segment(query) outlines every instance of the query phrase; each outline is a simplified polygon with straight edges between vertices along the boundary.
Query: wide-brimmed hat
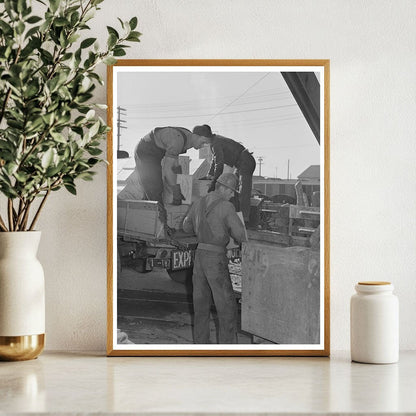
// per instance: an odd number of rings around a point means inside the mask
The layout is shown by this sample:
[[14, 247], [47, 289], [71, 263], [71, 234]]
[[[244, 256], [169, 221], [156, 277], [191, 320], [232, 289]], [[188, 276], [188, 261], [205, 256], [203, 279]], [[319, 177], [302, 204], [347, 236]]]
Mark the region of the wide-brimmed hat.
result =
[[199, 135], [199, 136], [203, 136], [208, 138], [212, 138], [213, 134], [210, 126], [205, 124], [206, 125], [195, 126], [193, 129], [193, 133]]
[[232, 173], [222, 173], [218, 178], [216, 182], [238, 193], [237, 184], [238, 186], [238, 179], [236, 175]]

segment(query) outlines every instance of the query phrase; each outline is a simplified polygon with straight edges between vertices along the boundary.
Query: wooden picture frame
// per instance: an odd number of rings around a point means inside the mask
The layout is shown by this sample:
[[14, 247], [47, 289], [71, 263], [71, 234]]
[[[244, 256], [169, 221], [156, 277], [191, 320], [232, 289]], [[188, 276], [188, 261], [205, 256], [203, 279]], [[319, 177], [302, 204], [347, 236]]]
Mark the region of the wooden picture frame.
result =
[[[116, 65], [108, 67], [107, 76], [108, 111], [107, 122], [111, 129], [108, 135], [108, 204], [107, 355], [112, 356], [330, 356], [329, 242], [329, 162], [329, 60], [119, 60]], [[254, 174], [247, 242], [242, 244], [240, 264], [237, 256], [229, 265], [238, 269], [233, 287], [239, 312], [238, 344], [194, 344], [192, 336], [192, 289], [188, 289], [189, 269], [174, 269], [179, 250], [195, 253], [188, 246], [160, 243], [161, 229], [156, 201], [138, 201], [132, 196], [117, 200], [118, 193], [135, 171], [134, 156], [136, 143], [155, 127], [176, 126], [192, 130], [194, 125], [210, 124], [213, 132], [240, 142], [254, 154], [257, 164]], [[192, 163], [203, 173], [201, 166], [209, 164], [209, 146], [191, 154], [192, 160], [183, 158], [179, 161], [186, 171]], [[191, 170], [180, 187], [188, 189], [191, 200], [195, 200], [204, 194], [195, 172]], [[179, 213], [168, 213], [179, 228], [186, 210], [182, 207]], [[216, 341], [215, 309], [211, 309], [211, 343]], [[186, 284], [175, 282], [168, 277], [177, 280], [187, 277]], [[188, 265], [182, 256], [178, 267]]]

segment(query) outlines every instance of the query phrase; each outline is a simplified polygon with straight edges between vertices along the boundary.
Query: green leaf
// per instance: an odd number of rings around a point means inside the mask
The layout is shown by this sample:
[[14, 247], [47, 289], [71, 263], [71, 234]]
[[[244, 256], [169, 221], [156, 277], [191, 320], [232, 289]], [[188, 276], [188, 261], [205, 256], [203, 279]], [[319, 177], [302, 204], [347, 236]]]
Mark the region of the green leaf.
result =
[[17, 0], [17, 9], [18, 13], [22, 13], [26, 8], [27, 10], [27, 5], [25, 0]]
[[29, 121], [26, 125], [25, 131], [29, 134], [38, 131], [40, 131], [43, 126], [44, 123], [42, 118], [41, 117], [37, 117], [34, 119]]
[[42, 116], [41, 116], [46, 125], [52, 125], [53, 121], [54, 121], [55, 115], [52, 111], [51, 113], [48, 113]]
[[50, 133], [54, 140], [59, 143], [63, 143], [65, 144], [67, 143], [67, 139], [60, 133], [55, 131], [51, 131]]
[[55, 13], [56, 12], [59, 6], [60, 0], [50, 0], [49, 2], [50, 6], [50, 11], [51, 9], [52, 13]]
[[126, 40], [128, 41], [139, 42], [140, 42], [139, 38], [141, 35], [141, 33], [136, 31], [131, 31], [129, 35]]
[[13, 31], [11, 26], [7, 24], [4, 20], [0, 19], [0, 26], [1, 32], [2, 30], [4, 34], [9, 35], [7, 34], [12, 34]]
[[50, 166], [53, 161], [54, 157], [54, 150], [53, 148], [49, 148], [43, 155], [41, 160], [41, 164], [42, 168], [46, 169]]
[[74, 34], [70, 36], [68, 40], [69, 44], [71, 44], [77, 41], [80, 37], [80, 35], [78, 34]]
[[14, 190], [12, 186], [8, 185], [5, 183], [0, 183], [0, 188], [2, 193], [4, 193], [6, 197], [10, 198], [14, 198], [18, 196], [17, 192]]
[[38, 16], [30, 16], [26, 21], [27, 23], [32, 24], [38, 23], [38, 22], [42, 20], [42, 18]]
[[88, 111], [85, 117], [88, 120], [93, 119], [95, 115], [95, 110], [92, 109]]
[[24, 183], [26, 182], [29, 176], [22, 172], [16, 172], [15, 171], [14, 176], [19, 182]]
[[17, 170], [18, 166], [17, 163], [11, 162], [10, 162], [5, 165], [5, 169], [8, 175], [10, 176], [14, 174]]
[[16, 3], [15, 1], [5, 0], [4, 5], [7, 13], [10, 18], [10, 19], [14, 20], [16, 13]]
[[111, 50], [117, 43], [118, 39], [117, 35], [116, 37], [113, 33], [110, 33], [110, 34], [107, 41], [108, 49], [110, 49]]
[[87, 162], [91, 168], [92, 167], [95, 166], [100, 160], [101, 159], [93, 158], [89, 158]]
[[73, 27], [77, 24], [77, 23], [79, 20], [80, 16], [78, 12], [76, 11], [72, 13], [70, 19], [72, 28]]
[[87, 101], [92, 98], [92, 94], [81, 94], [77, 97], [76, 102], [81, 104]]
[[84, 49], [89, 47], [98, 39], [94, 38], [88, 38], [84, 40], [83, 40], [80, 45], [81, 49]]
[[19, 21], [16, 26], [16, 33], [19, 35], [23, 34], [25, 29], [25, 26], [23, 22], [21, 21]]
[[61, 166], [58, 166], [54, 167], [49, 167], [46, 171], [45, 176], [51, 178], [49, 177], [53, 177], [59, 173], [61, 169]]
[[111, 34], [115, 35], [116, 39], [118, 40], [120, 37], [117, 31], [113, 28], [109, 26], [107, 26], [107, 30], [110, 36]]
[[77, 194], [75, 186], [71, 184], [65, 183], [64, 185], [67, 190], [72, 194], [75, 195]]
[[117, 63], [117, 59], [116, 59], [112, 57], [108, 57], [103, 60], [103, 62], [104, 64], [109, 65], [113, 65]]
[[27, 31], [25, 37], [26, 39], [30, 37], [39, 31], [39, 26], [35, 26], [33, 27]]
[[90, 129], [88, 133], [89, 138], [91, 138], [95, 136], [98, 132], [101, 124], [98, 120]]
[[125, 24], [120, 18], [116, 18], [118, 19], [120, 23], [122, 28], [124, 29], [125, 28]]
[[113, 55], [116, 56], [125, 56], [126, 54], [126, 53], [122, 48], [116, 47], [113, 52]]
[[88, 150], [88, 154], [89, 153], [93, 156], [97, 156], [101, 154], [102, 152], [102, 150], [98, 148], [89, 148]]
[[93, 174], [96, 172], [83, 172], [78, 175], [78, 178], [82, 179], [86, 181], [92, 181], [93, 179]]
[[133, 30], [137, 27], [138, 20], [137, 17], [133, 17], [129, 22], [130, 29]]
[[66, 26], [70, 25], [70, 23], [66, 18], [62, 17], [57, 17], [54, 21], [54, 26], [59, 27]]
[[38, 91], [38, 87], [37, 84], [28, 84], [24, 92], [25, 99], [26, 98], [30, 98], [36, 95]]

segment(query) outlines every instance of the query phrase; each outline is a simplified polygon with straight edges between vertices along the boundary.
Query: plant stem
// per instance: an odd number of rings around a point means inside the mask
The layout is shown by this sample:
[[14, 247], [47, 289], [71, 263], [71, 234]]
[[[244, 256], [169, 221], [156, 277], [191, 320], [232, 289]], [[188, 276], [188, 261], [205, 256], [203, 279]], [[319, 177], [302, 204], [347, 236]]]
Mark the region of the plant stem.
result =
[[26, 203], [25, 203], [22, 198], [19, 202], [18, 215], [15, 227], [16, 227], [16, 231], [22, 230], [22, 222], [25, 212], [26, 207]]
[[28, 151], [20, 162], [18, 168], [19, 170], [23, 165], [23, 164], [29, 156], [33, 153], [36, 148], [45, 138], [50, 131], [51, 130], [55, 127], [58, 121], [56, 120], [53, 124], [53, 125], [48, 128], [47, 131], [44, 132], [37, 142], [33, 144], [29, 151]]
[[48, 190], [43, 198], [43, 199], [35, 215], [29, 228], [29, 231], [32, 231], [38, 219], [40, 213], [43, 207], [50, 192], [50, 189], [48, 189]]
[[14, 227], [15, 231], [19, 231], [19, 221], [21, 217], [22, 213], [22, 204], [23, 204], [21, 199], [20, 198], [18, 208], [17, 215], [14, 216]]
[[8, 230], [0, 214], [0, 227], [1, 231], [5, 231], [7, 232]]
[[32, 198], [25, 206], [25, 212], [21, 223], [21, 227], [20, 228], [24, 231], [26, 228], [28, 220], [29, 213], [30, 207], [33, 201], [33, 199]]
[[8, 201], [8, 215], [9, 229], [10, 231], [14, 231], [13, 216], [13, 200], [9, 198]]

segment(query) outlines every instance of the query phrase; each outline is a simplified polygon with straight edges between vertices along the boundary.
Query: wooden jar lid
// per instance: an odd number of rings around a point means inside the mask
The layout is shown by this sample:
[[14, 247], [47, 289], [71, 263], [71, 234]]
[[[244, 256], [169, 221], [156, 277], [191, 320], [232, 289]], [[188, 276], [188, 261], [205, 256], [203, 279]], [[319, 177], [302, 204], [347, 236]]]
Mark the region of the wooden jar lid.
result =
[[391, 283], [392, 282], [380, 281], [361, 281], [363, 282], [358, 282], [359, 285], [390, 285]]

